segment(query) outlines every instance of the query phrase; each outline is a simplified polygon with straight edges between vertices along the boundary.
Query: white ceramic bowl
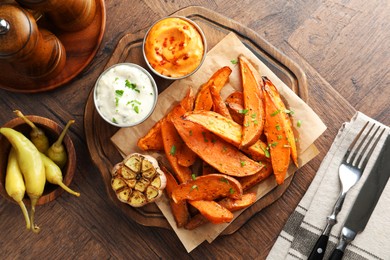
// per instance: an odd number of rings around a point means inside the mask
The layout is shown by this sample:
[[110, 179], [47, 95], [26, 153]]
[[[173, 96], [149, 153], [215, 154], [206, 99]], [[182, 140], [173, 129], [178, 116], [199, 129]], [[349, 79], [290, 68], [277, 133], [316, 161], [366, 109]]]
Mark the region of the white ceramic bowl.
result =
[[[193, 21], [185, 17], [177, 16], [169, 16], [171, 17], [166, 17], [159, 20], [154, 23], [149, 29], [146, 33], [144, 37], [142, 49], [143, 53], [143, 56], [145, 60], [147, 65], [152, 72], [161, 77], [167, 79], [171, 80], [175, 80], [185, 78], [191, 75], [197, 71], [200, 68], [204, 61], [207, 53], [207, 45], [206, 38], [201, 28]], [[156, 70], [151, 64], [149, 60], [145, 51], [146, 41], [147, 43], [148, 36], [153, 28], [161, 22], [165, 21], [169, 21], [169, 19], [179, 19], [184, 21], [191, 25], [199, 34], [201, 38], [201, 40], [203, 44], [203, 50], [201, 55], [202, 55], [199, 63], [195, 68], [185, 74], [183, 74], [179, 76], [175, 76], [165, 75]], [[192, 49], [189, 50], [193, 51]]]
[[94, 104], [100, 116], [107, 122], [112, 125], [119, 127], [128, 127], [138, 125], [147, 119], [152, 113], [157, 102], [158, 94], [157, 86], [155, 81], [148, 71], [136, 64], [130, 63], [118, 63], [105, 70], [99, 77], [96, 82], [94, 89]]

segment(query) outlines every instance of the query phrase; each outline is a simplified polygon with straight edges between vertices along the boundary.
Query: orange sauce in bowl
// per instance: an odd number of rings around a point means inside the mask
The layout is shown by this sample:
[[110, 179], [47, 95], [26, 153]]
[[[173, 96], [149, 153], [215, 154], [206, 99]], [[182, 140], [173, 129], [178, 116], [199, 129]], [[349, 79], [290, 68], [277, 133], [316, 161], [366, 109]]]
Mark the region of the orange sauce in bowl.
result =
[[170, 17], [159, 21], [149, 30], [144, 42], [144, 54], [151, 67], [160, 75], [172, 78], [179, 78], [190, 74], [196, 70], [203, 60], [205, 53], [205, 44], [201, 33], [195, 25], [185, 19], [177, 17]]

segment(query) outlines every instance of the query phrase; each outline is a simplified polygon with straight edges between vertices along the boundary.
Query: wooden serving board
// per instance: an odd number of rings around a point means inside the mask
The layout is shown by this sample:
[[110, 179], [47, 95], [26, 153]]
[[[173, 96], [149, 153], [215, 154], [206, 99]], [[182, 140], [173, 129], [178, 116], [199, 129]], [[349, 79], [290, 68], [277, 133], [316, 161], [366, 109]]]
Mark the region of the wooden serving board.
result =
[[104, 0], [96, 0], [96, 14], [91, 24], [86, 28], [76, 32], [67, 32], [58, 30], [43, 17], [37, 23], [40, 28], [44, 28], [56, 35], [63, 45], [66, 51], [66, 61], [65, 66], [59, 75], [49, 80], [33, 79], [21, 74], [6, 62], [0, 62], [0, 69], [1, 73], [0, 82], [0, 88], [14, 92], [27, 93], [36, 93], [51, 90], [61, 86], [67, 83], [77, 76], [93, 59], [99, 47], [104, 35], [106, 20], [106, 14]]
[[[178, 11], [173, 14], [189, 18], [196, 22], [203, 30], [207, 39], [208, 49], [212, 48], [230, 32], [234, 32], [244, 44], [256, 54], [260, 60], [266, 64], [279, 78], [306, 102], [308, 101], [308, 91], [305, 72], [291, 60], [254, 32], [236, 22], [210, 10], [200, 7], [189, 7]], [[122, 160], [121, 156], [110, 140], [118, 128], [110, 125], [101, 118], [95, 109], [93, 98], [93, 91], [91, 91], [86, 103], [84, 119], [84, 126], [88, 148], [92, 159], [98, 168], [104, 180], [109, 197], [126, 215], [138, 223], [147, 226], [170, 228], [169, 224], [155, 204], [149, 204], [141, 208], [133, 208], [119, 201], [111, 188], [111, 176], [110, 171], [114, 164]], [[114, 64], [122, 62], [132, 62], [147, 68], [142, 55], [142, 42], [147, 28], [139, 32], [126, 34], [119, 42], [107, 64], [106, 68]], [[245, 211], [228, 226], [223, 233], [225, 235], [233, 233], [238, 229], [255, 214], [278, 199], [286, 191], [293, 177], [289, 177], [284, 184], [276, 188]], [[160, 93], [170, 85], [172, 81], [155, 76]]]

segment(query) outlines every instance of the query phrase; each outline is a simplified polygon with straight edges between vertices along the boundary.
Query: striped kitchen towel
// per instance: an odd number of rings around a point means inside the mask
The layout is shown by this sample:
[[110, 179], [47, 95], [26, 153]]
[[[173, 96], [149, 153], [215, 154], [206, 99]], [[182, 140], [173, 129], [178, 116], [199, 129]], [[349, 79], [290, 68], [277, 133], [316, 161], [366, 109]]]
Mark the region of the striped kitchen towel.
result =
[[[357, 113], [350, 122], [343, 124], [336, 137], [329, 151], [322, 162], [318, 171], [310, 186], [304, 196], [295, 210], [289, 218], [277, 239], [267, 258], [269, 260], [292, 259], [307, 259], [308, 256], [326, 224], [326, 217], [331, 214], [334, 205], [341, 190], [338, 174], [338, 168], [345, 153], [348, 147], [356, 135], [367, 121], [377, 124], [381, 124], [360, 112]], [[343, 259], [359, 260], [362, 259], [390, 259], [390, 238], [388, 235], [390, 231], [390, 182], [388, 182], [376, 207], [365, 229], [362, 233], [357, 235], [355, 239], [347, 248]], [[329, 240], [324, 259], [328, 259], [330, 255], [337, 243], [343, 223], [356, 197], [359, 190], [367, 177], [369, 171], [372, 167], [386, 138], [389, 133], [389, 128], [387, 128], [376, 148], [370, 160], [362, 177], [359, 181], [348, 193], [342, 209], [337, 218], [338, 222], [333, 228]]]

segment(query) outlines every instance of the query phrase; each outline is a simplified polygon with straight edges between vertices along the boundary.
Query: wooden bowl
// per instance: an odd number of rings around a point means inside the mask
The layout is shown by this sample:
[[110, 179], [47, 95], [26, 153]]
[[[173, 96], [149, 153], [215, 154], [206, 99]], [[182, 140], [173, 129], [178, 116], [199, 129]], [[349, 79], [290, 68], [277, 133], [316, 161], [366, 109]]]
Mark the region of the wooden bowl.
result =
[[[68, 134], [66, 134], [63, 140], [63, 143], [66, 149], [68, 155], [68, 159], [66, 164], [62, 170], [63, 174], [63, 181], [65, 185], [69, 186], [73, 178], [76, 166], [76, 154], [73, 143]], [[38, 116], [31, 115], [26, 117], [34, 123], [38, 127], [42, 129], [48, 137], [50, 145], [55, 142], [62, 131], [63, 128], [55, 122], [50, 119]], [[3, 197], [10, 201], [15, 202], [6, 192], [5, 187], [5, 176], [9, 151], [11, 150], [11, 145], [7, 139], [2, 135], [0, 135], [0, 192]], [[36, 205], [42, 205], [54, 200], [64, 192], [62, 188], [56, 185], [46, 182], [44, 192]], [[9, 127], [21, 132], [27, 137], [29, 138], [29, 134], [32, 128], [24, 122], [21, 118], [14, 118], [2, 126], [5, 127]], [[24, 199], [26, 204], [30, 204], [27, 194], [26, 194]]]

